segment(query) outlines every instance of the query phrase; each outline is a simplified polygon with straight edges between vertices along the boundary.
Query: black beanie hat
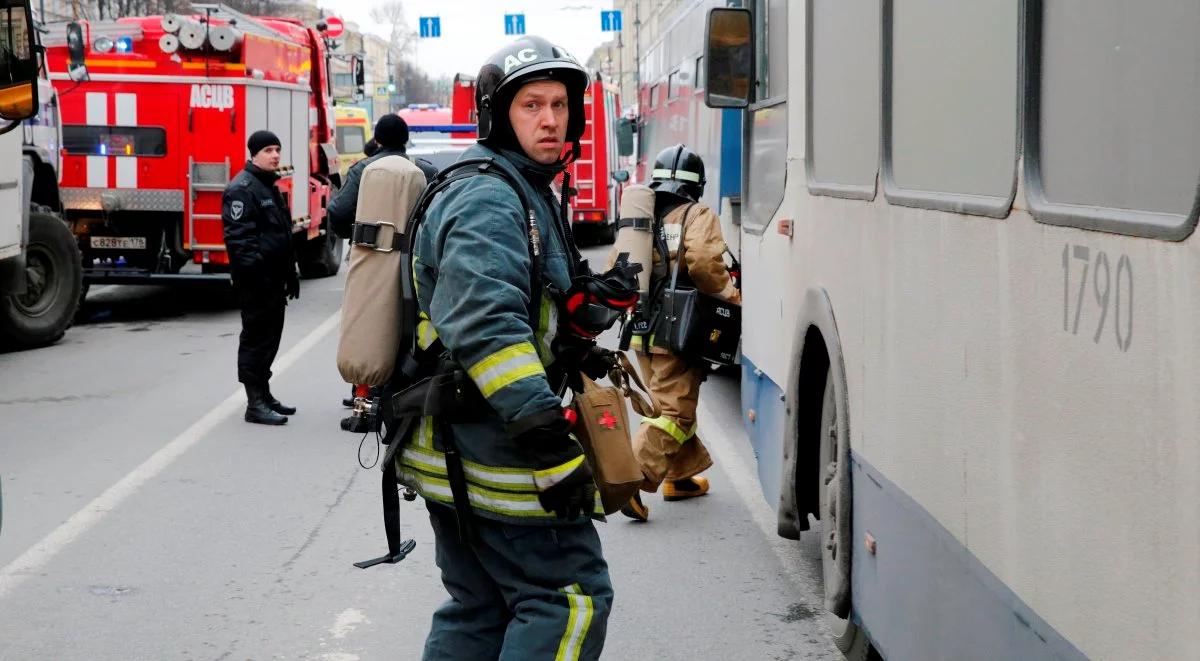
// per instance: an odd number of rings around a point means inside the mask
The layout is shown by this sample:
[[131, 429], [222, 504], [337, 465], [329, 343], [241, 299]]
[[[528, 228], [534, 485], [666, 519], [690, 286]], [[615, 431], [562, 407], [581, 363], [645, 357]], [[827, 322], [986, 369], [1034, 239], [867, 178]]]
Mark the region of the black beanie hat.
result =
[[266, 130], [260, 130], [255, 132], [249, 137], [247, 145], [251, 156], [252, 157], [265, 148], [269, 146], [277, 146], [281, 147], [281, 143], [279, 139], [273, 132]]
[[405, 120], [397, 115], [389, 113], [381, 117], [377, 122], [374, 129], [374, 139], [382, 148], [391, 149], [403, 149], [409, 140], [409, 129]]

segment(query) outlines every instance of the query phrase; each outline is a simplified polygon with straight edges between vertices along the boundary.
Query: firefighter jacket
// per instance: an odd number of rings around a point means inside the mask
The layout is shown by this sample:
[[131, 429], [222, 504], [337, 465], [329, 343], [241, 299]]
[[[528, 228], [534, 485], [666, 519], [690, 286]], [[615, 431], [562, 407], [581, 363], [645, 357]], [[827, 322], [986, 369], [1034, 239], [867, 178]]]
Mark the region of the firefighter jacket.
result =
[[327, 206], [327, 216], [336, 235], [343, 238], [351, 238], [354, 223], [356, 219], [358, 195], [362, 174], [366, 167], [380, 158], [398, 155], [413, 161], [424, 173], [427, 181], [432, 180], [437, 173], [437, 168], [424, 159], [409, 157], [404, 149], [382, 149], [368, 158], [361, 159], [352, 165], [347, 172], [346, 179], [344, 183]]
[[222, 219], [225, 243], [229, 254], [231, 267], [235, 275], [256, 273], [263, 277], [287, 278], [295, 272], [290, 212], [275, 184], [279, 178], [277, 174], [263, 170], [248, 162], [227, 186], [222, 197]]
[[[737, 304], [741, 304], [741, 292], [734, 284], [723, 258], [727, 249], [718, 215], [707, 204], [686, 202], [667, 210], [661, 217], [661, 233], [669, 253], [665, 266], [658, 250], [653, 251], [654, 268], [651, 292], [661, 292], [660, 282], [665, 278], [667, 286], [681, 243], [683, 247], [684, 262], [680, 264], [679, 283], [692, 285], [701, 292]], [[670, 354], [667, 348], [655, 345], [651, 337], [649, 353]], [[640, 337], [634, 336], [630, 348], [644, 352]], [[615, 251], [609, 255], [610, 267], [616, 256]], [[686, 231], [683, 226], [686, 218]]]
[[[474, 176], [455, 184], [434, 199], [415, 237], [413, 269], [419, 307], [418, 345], [424, 348], [439, 339], [459, 366], [466, 371], [490, 407], [471, 422], [452, 421], [452, 434], [462, 456], [472, 510], [480, 516], [512, 523], [561, 523], [538, 503], [535, 473], [540, 479], [573, 469], [582, 455], [577, 444], [567, 444], [553, 456], [536, 456], [506, 433], [506, 426], [532, 415], [561, 410], [562, 401], [546, 372], [554, 359], [550, 349], [557, 325], [556, 307], [545, 287], [546, 283], [566, 291], [571, 283], [572, 258], [559, 219], [559, 210], [550, 188], [552, 173], [523, 156], [475, 144], [461, 158], [490, 157], [517, 177], [536, 215], [539, 236], [542, 290], [531, 316], [531, 266], [528, 222], [517, 195], [507, 183], [492, 176]], [[398, 457], [398, 479], [419, 491], [426, 499], [448, 504], [452, 501], [438, 423], [429, 417], [423, 419]]]

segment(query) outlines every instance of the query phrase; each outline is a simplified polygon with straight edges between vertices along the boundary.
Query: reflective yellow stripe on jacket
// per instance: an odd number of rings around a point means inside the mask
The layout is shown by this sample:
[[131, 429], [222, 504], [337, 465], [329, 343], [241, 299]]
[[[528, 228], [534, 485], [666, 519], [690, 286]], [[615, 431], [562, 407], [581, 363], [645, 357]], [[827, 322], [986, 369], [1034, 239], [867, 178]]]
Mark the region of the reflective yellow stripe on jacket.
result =
[[489, 398], [497, 392], [510, 385], [525, 378], [546, 374], [535, 348], [531, 342], [522, 342], [504, 348], [486, 357], [469, 368], [468, 373], [476, 384], [485, 398]]
[[438, 335], [426, 313], [421, 312], [419, 316], [420, 318], [417, 325], [417, 345], [422, 350], [427, 349], [438, 339]]
[[[544, 519], [553, 517], [554, 513], [544, 511], [537, 497], [538, 491], [536, 473], [569, 473], [583, 461], [582, 455], [575, 460], [546, 471], [538, 471], [528, 468], [495, 467], [464, 460], [463, 466], [468, 486], [468, 497], [471, 505], [479, 509], [513, 517], [526, 518], [531, 517]], [[412, 441], [400, 452], [397, 462], [399, 482], [417, 489], [424, 497], [452, 505], [453, 499], [449, 484], [444, 452], [435, 449], [433, 441], [433, 418], [426, 416], [414, 431]], [[595, 498], [595, 513], [604, 514], [601, 499]]]
[[533, 472], [533, 477], [537, 488], [544, 491], [552, 487], [563, 480], [578, 468], [584, 462], [584, 456], [581, 455], [573, 459], [560, 465], [547, 469], [537, 470]]

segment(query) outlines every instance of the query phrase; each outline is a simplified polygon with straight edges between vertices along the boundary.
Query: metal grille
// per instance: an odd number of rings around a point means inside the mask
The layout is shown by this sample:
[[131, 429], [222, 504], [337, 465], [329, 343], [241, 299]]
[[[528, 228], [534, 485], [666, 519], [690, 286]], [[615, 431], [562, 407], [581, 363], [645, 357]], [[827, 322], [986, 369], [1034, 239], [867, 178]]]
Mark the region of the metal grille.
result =
[[149, 211], [182, 212], [184, 208], [183, 191], [177, 190], [149, 189], [130, 189], [114, 190], [98, 188], [63, 188], [60, 193], [64, 207], [71, 210], [82, 210], [99, 211], [105, 208], [104, 196], [107, 196], [110, 211]]
[[197, 162], [193, 164], [192, 180], [193, 184], [205, 184], [220, 185], [224, 186], [229, 181], [227, 164], [223, 162], [218, 163], [210, 162]]

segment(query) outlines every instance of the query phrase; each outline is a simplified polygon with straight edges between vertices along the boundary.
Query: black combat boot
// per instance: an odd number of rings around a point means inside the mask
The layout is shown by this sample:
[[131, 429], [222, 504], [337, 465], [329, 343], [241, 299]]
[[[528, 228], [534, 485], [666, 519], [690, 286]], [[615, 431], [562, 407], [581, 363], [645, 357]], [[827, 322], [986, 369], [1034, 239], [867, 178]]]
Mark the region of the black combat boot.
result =
[[294, 415], [297, 410], [295, 407], [287, 406], [281, 403], [271, 392], [268, 384], [266, 388], [264, 398], [268, 407], [275, 413], [287, 416]]
[[287, 423], [288, 418], [273, 411], [266, 401], [264, 390], [246, 383], [245, 387], [248, 403], [244, 418], [247, 422], [271, 425], [282, 425]]

